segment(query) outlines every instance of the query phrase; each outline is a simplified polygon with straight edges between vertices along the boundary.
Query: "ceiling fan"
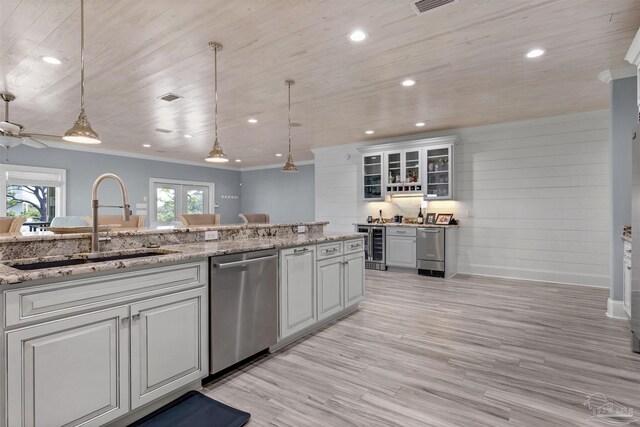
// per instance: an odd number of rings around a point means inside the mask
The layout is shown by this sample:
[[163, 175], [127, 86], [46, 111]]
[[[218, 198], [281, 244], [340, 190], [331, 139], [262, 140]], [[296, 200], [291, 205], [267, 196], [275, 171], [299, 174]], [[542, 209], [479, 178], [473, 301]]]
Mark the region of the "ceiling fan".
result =
[[23, 132], [24, 126], [9, 121], [9, 103], [16, 99], [13, 94], [6, 92], [0, 93], [0, 97], [5, 103], [5, 114], [4, 121], [0, 121], [0, 146], [9, 149], [21, 144], [35, 148], [47, 148], [46, 144], [40, 141], [40, 139], [48, 139], [57, 141], [61, 138], [56, 135], [34, 133], [28, 132]]

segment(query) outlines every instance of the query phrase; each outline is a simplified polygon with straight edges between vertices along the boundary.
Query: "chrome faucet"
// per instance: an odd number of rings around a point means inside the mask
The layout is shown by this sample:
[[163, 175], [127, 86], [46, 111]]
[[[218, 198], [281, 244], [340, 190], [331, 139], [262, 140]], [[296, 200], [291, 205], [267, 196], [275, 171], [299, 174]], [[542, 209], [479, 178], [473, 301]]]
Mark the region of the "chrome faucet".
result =
[[[92, 194], [92, 222], [91, 245], [91, 249], [94, 253], [100, 251], [100, 240], [98, 232], [98, 207], [108, 207], [123, 208], [123, 217], [124, 221], [129, 221], [131, 213], [130, 206], [128, 202], [128, 194], [125, 185], [121, 178], [114, 174], [110, 173], [105, 173], [97, 178], [93, 185]], [[98, 198], [98, 189], [101, 183], [108, 178], [115, 180], [120, 187], [123, 199], [123, 203], [121, 206], [105, 205], [99, 205]], [[104, 241], [108, 241], [107, 237]]]

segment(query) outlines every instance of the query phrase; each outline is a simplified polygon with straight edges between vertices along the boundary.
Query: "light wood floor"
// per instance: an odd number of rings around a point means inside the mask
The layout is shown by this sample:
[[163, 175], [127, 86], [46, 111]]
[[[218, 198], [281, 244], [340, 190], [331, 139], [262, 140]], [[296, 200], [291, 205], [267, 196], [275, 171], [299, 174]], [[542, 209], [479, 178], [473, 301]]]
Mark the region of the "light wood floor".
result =
[[583, 405], [589, 393], [600, 392], [640, 413], [640, 356], [630, 352], [627, 321], [605, 318], [607, 290], [586, 287], [520, 282], [502, 279], [462, 276], [449, 280], [426, 278], [412, 274], [366, 271], [367, 297], [359, 311], [274, 354], [266, 356], [218, 381], [208, 385], [207, 395], [252, 414], [251, 426], [401, 426], [598, 425], [586, 421], [591, 412]]

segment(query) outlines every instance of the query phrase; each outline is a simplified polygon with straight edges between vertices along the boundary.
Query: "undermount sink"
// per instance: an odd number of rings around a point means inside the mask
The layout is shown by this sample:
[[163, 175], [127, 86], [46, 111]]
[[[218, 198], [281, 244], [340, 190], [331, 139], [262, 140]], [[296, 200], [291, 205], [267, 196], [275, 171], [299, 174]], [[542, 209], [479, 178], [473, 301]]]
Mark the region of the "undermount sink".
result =
[[97, 256], [73, 258], [61, 260], [49, 261], [42, 261], [31, 263], [26, 263], [6, 264], [11, 267], [20, 270], [34, 270], [79, 265], [103, 262], [109, 261], [113, 261], [156, 256], [169, 254], [174, 252], [166, 251], [148, 251], [144, 252], [140, 252], [114, 255]]

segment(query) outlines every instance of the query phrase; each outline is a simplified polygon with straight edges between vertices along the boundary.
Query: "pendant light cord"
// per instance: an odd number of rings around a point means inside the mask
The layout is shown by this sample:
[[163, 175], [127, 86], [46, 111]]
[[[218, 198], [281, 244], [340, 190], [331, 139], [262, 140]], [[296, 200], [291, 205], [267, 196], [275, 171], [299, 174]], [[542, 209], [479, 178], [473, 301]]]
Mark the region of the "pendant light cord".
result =
[[289, 154], [291, 154], [291, 84], [288, 84], [288, 134]]
[[84, 70], [85, 66], [84, 53], [84, 0], [81, 0], [81, 6], [80, 10], [81, 20], [81, 114], [85, 112], [84, 95], [85, 84], [84, 81]]
[[218, 103], [217, 80], [217, 53], [218, 47], [214, 45], [214, 103], [214, 134], [215, 138], [214, 142], [217, 143], [218, 141], [218, 126], [217, 122], [218, 116]]

